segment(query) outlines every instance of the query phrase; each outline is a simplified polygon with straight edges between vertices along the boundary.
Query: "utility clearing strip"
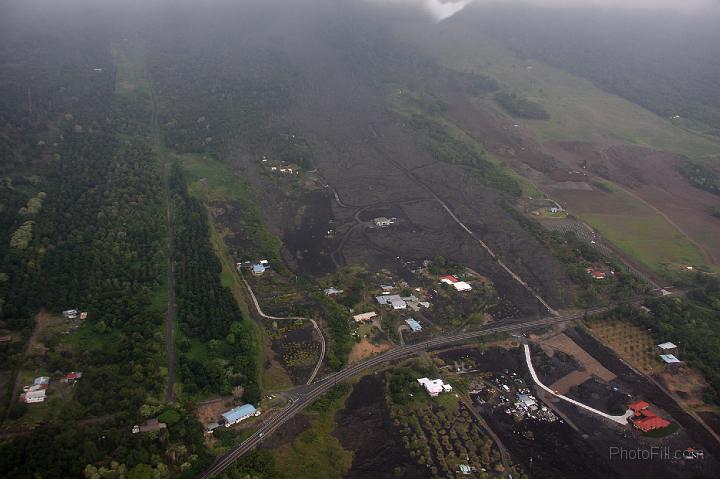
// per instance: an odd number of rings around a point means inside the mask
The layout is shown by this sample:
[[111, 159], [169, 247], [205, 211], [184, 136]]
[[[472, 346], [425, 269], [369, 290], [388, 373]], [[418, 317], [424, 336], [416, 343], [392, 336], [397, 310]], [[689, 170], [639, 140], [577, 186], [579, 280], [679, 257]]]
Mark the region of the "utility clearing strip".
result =
[[622, 425], [627, 425], [629, 417], [633, 415], [633, 411], [628, 409], [624, 415], [618, 416], [614, 416], [603, 412], [586, 405], [566, 396], [556, 393], [540, 381], [535, 371], [531, 361], [530, 350], [529, 346], [526, 342], [524, 346], [526, 360], [529, 371], [534, 381], [538, 386], [552, 395], [589, 411], [595, 414], [615, 422]]

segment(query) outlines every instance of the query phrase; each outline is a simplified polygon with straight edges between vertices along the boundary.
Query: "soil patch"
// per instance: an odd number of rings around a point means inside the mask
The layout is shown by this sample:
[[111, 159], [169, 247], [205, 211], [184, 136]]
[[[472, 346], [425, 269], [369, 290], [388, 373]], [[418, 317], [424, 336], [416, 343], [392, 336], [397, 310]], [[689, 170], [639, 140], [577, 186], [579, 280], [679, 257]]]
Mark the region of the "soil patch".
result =
[[349, 363], [352, 364], [373, 355], [390, 349], [391, 345], [387, 343], [379, 344], [373, 344], [368, 338], [363, 338], [359, 343], [355, 344], [349, 356]]

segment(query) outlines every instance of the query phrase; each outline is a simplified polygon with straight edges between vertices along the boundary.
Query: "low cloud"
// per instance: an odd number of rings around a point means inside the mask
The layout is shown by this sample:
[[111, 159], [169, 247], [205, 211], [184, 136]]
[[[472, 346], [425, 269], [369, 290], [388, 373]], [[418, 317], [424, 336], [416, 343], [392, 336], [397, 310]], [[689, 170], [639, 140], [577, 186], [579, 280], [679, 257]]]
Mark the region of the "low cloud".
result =
[[598, 7], [616, 9], [628, 9], [671, 10], [697, 12], [714, 11], [720, 10], [720, 0], [366, 0], [376, 4], [401, 5], [415, 6], [422, 9], [436, 20], [440, 21], [453, 15], [472, 3], [479, 4], [496, 4], [500, 5], [527, 4], [536, 6], [559, 7]]

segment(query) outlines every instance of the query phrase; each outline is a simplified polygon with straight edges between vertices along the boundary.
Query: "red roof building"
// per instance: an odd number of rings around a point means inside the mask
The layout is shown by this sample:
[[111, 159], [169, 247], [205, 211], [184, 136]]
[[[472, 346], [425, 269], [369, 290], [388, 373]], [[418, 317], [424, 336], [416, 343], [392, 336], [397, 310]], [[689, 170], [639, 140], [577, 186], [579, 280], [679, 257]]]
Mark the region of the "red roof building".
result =
[[447, 276], [440, 277], [440, 281], [449, 284], [453, 284], [458, 282], [459, 280], [456, 276], [452, 275], [445, 275]]
[[652, 414], [652, 417], [648, 417], [644, 416], [640, 419], [634, 419], [633, 422], [634, 426], [644, 432], [648, 432], [653, 430], [662, 429], [668, 427], [671, 423], [665, 419]]
[[650, 405], [650, 404], [644, 401], [637, 401], [631, 404], [627, 407], [637, 414], [638, 413], [643, 410], [647, 409]]
[[650, 404], [644, 401], [637, 401], [627, 406], [635, 413], [630, 419], [634, 426], [643, 432], [648, 432], [653, 430], [662, 429], [669, 426], [671, 422], [659, 416], [648, 409]]

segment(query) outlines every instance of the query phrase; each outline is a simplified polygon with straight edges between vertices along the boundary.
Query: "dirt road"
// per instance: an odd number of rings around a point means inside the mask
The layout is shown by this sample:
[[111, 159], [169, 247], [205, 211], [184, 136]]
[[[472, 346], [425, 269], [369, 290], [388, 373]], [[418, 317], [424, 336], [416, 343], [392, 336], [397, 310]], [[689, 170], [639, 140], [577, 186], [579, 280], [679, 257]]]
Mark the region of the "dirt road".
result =
[[315, 378], [323, 362], [326, 351], [326, 344], [325, 339], [319, 326], [315, 320], [311, 318], [301, 317], [285, 317], [285, 318], [268, 315], [264, 313], [251, 287], [244, 277], [239, 273], [243, 282], [251, 296], [252, 301], [259, 316], [263, 317], [264, 319], [279, 320], [295, 320], [310, 321], [321, 339], [321, 351], [319, 359], [314, 369], [305, 384], [311, 384]]

